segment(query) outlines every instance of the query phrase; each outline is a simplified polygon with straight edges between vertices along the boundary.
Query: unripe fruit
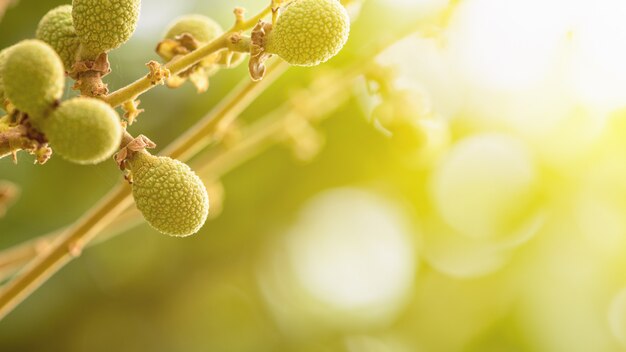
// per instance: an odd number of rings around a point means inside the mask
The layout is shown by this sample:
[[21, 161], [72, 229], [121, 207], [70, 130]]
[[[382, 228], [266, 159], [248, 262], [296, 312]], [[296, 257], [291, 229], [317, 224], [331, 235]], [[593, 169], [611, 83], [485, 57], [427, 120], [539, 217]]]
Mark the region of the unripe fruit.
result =
[[[221, 26], [212, 19], [203, 15], [192, 14], [179, 17], [171, 23], [165, 35], [165, 39], [173, 39], [185, 33], [190, 35], [201, 44], [206, 44], [219, 37], [224, 32]], [[246, 56], [243, 53], [223, 51], [220, 55], [216, 63], [222, 66], [230, 68], [238, 65], [244, 61]]]
[[209, 201], [206, 188], [200, 179], [186, 164], [168, 157], [154, 156], [144, 151], [136, 153], [127, 161], [133, 178], [132, 190], [136, 205], [150, 225], [158, 231], [167, 235], [184, 237], [195, 233], [202, 227], [206, 220], [209, 208]]
[[67, 72], [71, 71], [72, 67], [75, 62], [80, 43], [73, 25], [72, 14], [72, 5], [63, 5], [49, 11], [40, 21], [36, 33], [36, 37], [50, 45], [58, 54], [61, 58]]
[[271, 54], [276, 54], [293, 66], [315, 66], [328, 60], [337, 54], [347, 41], [350, 27], [350, 22], [347, 12], [337, 0], [296, 0], [287, 6], [279, 17], [274, 27], [268, 35], [266, 45], [266, 51]]
[[9, 53], [12, 48], [11, 46], [0, 51], [0, 108], [3, 107], [3, 103], [6, 98], [5, 96], [5, 92], [3, 80], [3, 68], [6, 62]]
[[107, 52], [120, 46], [130, 38], [135, 30], [139, 16], [140, 8], [140, 0], [73, 0], [72, 5], [72, 15], [75, 29], [82, 45], [82, 54], [83, 58], [94, 59], [101, 53]]
[[[157, 47], [157, 52], [167, 63], [176, 57], [191, 52], [208, 43], [218, 38], [223, 32], [221, 26], [209, 17], [195, 14], [191, 14], [176, 18], [169, 26], [164, 38]], [[215, 72], [216, 66], [216, 61], [220, 58], [220, 54], [215, 53], [206, 57], [179, 74], [174, 75], [167, 80], [167, 85], [172, 88], [180, 87], [188, 78], [194, 84], [199, 92], [204, 92], [208, 87], [208, 78]]]
[[65, 75], [62, 61], [55, 51], [47, 44], [39, 40], [25, 40], [13, 46], [8, 55], [1, 72], [6, 96], [17, 109], [27, 113], [36, 118], [46, 115], [56, 102], [63, 94]]
[[58, 154], [69, 161], [80, 164], [96, 164], [110, 157], [118, 148], [121, 142], [122, 134], [122, 129], [119, 117], [116, 111], [107, 104], [95, 98], [79, 97], [64, 102], [47, 118], [42, 122], [41, 127], [53, 150]]
[[166, 39], [174, 39], [178, 36], [186, 33], [191, 35], [196, 40], [201, 43], [207, 43], [213, 40], [223, 33], [223, 30], [219, 24], [207, 16], [195, 14], [181, 16], [174, 20], [170, 25], [165, 36]]

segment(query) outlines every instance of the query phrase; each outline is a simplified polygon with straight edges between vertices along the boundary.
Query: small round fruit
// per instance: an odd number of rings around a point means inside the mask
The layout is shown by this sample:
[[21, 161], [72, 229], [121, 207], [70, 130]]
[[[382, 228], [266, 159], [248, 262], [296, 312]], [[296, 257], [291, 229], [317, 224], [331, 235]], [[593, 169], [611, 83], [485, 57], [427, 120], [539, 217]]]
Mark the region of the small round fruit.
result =
[[73, 25], [72, 14], [72, 5], [62, 5], [51, 10], [43, 17], [39, 23], [36, 33], [36, 37], [50, 45], [58, 54], [61, 58], [67, 72], [70, 71], [76, 59], [80, 43]]
[[63, 94], [65, 75], [62, 61], [55, 51], [47, 44], [39, 40], [25, 40], [13, 46], [8, 55], [0, 73], [4, 86], [6, 96], [17, 109], [37, 118], [45, 115], [53, 108], [54, 104]]
[[165, 36], [166, 39], [174, 39], [178, 36], [186, 33], [192, 36], [196, 40], [201, 43], [207, 43], [215, 39], [223, 33], [221, 26], [212, 19], [203, 15], [192, 14], [179, 17], [170, 24]]
[[6, 98], [5, 95], [5, 91], [3, 81], [3, 75], [2, 71], [9, 53], [12, 48], [13, 47], [8, 47], [0, 51], [0, 107], [1, 109], [3, 107], [3, 103]]
[[79, 97], [63, 102], [42, 124], [42, 129], [53, 150], [65, 159], [78, 164], [96, 164], [112, 156], [120, 145], [122, 136], [122, 129], [117, 112], [107, 104], [95, 98]]
[[128, 40], [135, 31], [139, 16], [140, 10], [140, 0], [73, 0], [72, 5], [72, 16], [75, 29], [82, 45], [82, 54], [83, 58], [92, 59], [96, 58], [99, 54], [107, 52], [120, 46]]
[[350, 27], [350, 20], [344, 7], [336, 0], [296, 0], [286, 6], [283, 13], [279, 17], [273, 29], [268, 35], [266, 45], [266, 51], [271, 54], [276, 54], [293, 66], [314, 66], [327, 61], [338, 53], [347, 41]]
[[201, 180], [186, 164], [168, 157], [154, 156], [144, 151], [136, 153], [130, 158], [129, 163], [133, 181], [132, 190], [136, 205], [150, 225], [161, 233], [173, 236], [184, 237], [196, 233], [204, 224], [207, 218], [209, 209], [209, 202], [207, 190]]

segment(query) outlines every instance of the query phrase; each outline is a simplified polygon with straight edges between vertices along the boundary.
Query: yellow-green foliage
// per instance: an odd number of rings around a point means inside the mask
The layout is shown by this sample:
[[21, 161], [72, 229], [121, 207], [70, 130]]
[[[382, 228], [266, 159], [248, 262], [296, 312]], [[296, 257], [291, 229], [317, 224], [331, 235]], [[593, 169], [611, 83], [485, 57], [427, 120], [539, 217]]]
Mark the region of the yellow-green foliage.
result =
[[313, 66], [325, 62], [337, 54], [344, 45], [348, 38], [350, 26], [348, 14], [342, 5], [336, 0], [295, 0], [286, 7], [278, 19], [273, 29], [267, 37], [266, 52], [276, 54], [292, 65], [303, 66]]
[[39, 40], [25, 40], [12, 47], [7, 56], [1, 72], [6, 97], [14, 104], [16, 108], [38, 118], [45, 115], [52, 108], [54, 103], [63, 95], [65, 75], [62, 61], [55, 51], [47, 44]]
[[207, 218], [209, 207], [208, 195], [205, 187], [200, 179], [186, 164], [168, 157], [157, 157], [144, 152], [138, 152], [129, 161], [130, 168], [133, 180], [132, 188], [133, 194], [137, 207], [149, 224], [159, 232], [173, 236], [186, 236], [196, 233], [203, 225]]
[[51, 10], [43, 17], [39, 23], [36, 33], [37, 38], [49, 44], [60, 56], [65, 66], [66, 71], [69, 72], [75, 62], [80, 43], [73, 25], [72, 14], [72, 5], [62, 5]]
[[73, 0], [72, 7], [72, 15], [76, 31], [83, 47], [82, 57], [91, 59], [95, 58], [98, 54], [109, 51], [118, 47], [127, 41], [132, 35], [135, 30], [139, 16], [140, 8], [140, 0]]
[[195, 14], [181, 16], [174, 20], [170, 25], [165, 36], [166, 39], [175, 39], [176, 36], [181, 35], [185, 33], [189, 34], [200, 43], [207, 43], [213, 40], [223, 33], [223, 30], [219, 24], [207, 16]]
[[80, 164], [96, 164], [110, 157], [118, 148], [121, 142], [122, 130], [119, 117], [116, 111], [107, 104], [95, 98], [79, 97], [64, 102], [47, 118], [42, 123], [42, 129], [55, 153], [72, 162]]

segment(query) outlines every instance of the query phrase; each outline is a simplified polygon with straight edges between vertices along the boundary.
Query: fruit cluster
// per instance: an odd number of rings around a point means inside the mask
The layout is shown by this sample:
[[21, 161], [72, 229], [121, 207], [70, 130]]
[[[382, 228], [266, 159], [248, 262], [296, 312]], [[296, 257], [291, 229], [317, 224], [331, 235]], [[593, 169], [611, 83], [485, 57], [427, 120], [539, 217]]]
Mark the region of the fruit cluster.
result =
[[116, 111], [106, 103], [91, 97], [80, 97], [61, 102], [65, 82], [63, 64], [58, 54], [47, 44], [39, 40], [25, 40], [5, 50], [1, 62], [1, 78], [4, 96], [18, 110], [26, 114], [31, 125], [45, 135], [54, 151], [69, 161], [81, 164], [96, 164], [110, 157], [120, 144], [122, 133], [119, 117]]
[[[71, 5], [63, 5], [50, 10], [39, 22], [35, 39], [26, 40], [0, 51], [0, 102], [10, 118], [0, 120], [0, 124], [14, 124], [41, 137], [37, 141], [49, 144], [53, 151], [68, 161], [79, 164], [96, 164], [110, 158], [118, 151], [116, 158], [128, 180], [132, 180], [132, 191], [138, 208], [150, 224], [160, 232], [175, 236], [186, 236], [197, 232], [206, 220], [209, 206], [207, 192], [202, 182], [187, 165], [167, 157], [153, 156], [144, 149], [154, 145], [145, 137], [133, 139], [125, 130], [126, 124], [114, 108], [119, 105], [123, 106], [129, 124], [139, 112], [135, 98], [145, 90], [128, 94], [123, 102], [112, 103], [102, 78], [110, 72], [107, 53], [128, 41], [136, 28], [141, 7], [140, 0], [73, 0]], [[236, 10], [237, 24], [229, 31], [224, 31], [220, 25], [208, 17], [195, 14], [179, 17], [170, 24], [157, 48], [157, 52], [165, 62], [165, 67], [153, 61], [148, 66], [152, 72], [146, 77], [151, 87], [167, 78], [168, 87], [176, 88], [189, 79], [201, 91], [208, 89], [208, 78], [220, 69], [237, 66], [249, 53], [252, 79], [261, 79], [256, 73], [269, 56], [276, 54], [292, 65], [313, 66], [326, 61], [338, 53], [347, 40], [350, 22], [347, 13], [338, 0], [305, 0], [275, 1], [271, 5], [276, 10], [272, 25], [261, 21], [262, 36], [257, 32], [248, 37], [243, 34], [246, 28], [239, 27], [243, 22], [243, 11]], [[63, 100], [66, 75], [76, 80], [73, 88], [81, 91], [81, 96]], [[280, 9], [274, 6], [282, 3], [288, 3]], [[184, 60], [189, 60], [188, 64], [178, 64]]]
[[[157, 47], [156, 51], [166, 62], [170, 62], [178, 57], [189, 53], [195, 50], [201, 46], [207, 44], [221, 36], [224, 32], [221, 26], [212, 19], [206, 16], [197, 14], [191, 14], [177, 17], [169, 26], [162, 40]], [[208, 78], [217, 71], [219, 58], [225, 55], [224, 53], [217, 53], [207, 57], [179, 74], [169, 78], [167, 82], [168, 86], [172, 88], [180, 87], [188, 78], [194, 84], [199, 92], [205, 92], [208, 88]], [[243, 57], [239, 52], [239, 63]]]

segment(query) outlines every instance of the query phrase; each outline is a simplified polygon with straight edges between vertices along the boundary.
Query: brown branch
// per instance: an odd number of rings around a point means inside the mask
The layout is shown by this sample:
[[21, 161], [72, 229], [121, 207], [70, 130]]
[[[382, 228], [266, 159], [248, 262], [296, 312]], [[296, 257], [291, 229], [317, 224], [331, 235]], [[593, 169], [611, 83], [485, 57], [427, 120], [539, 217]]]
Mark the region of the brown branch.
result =
[[[0, 319], [10, 312], [52, 275], [75, 257], [79, 255], [85, 246], [89, 243], [110, 224], [123, 214], [132, 204], [131, 189], [128, 184], [124, 183], [114, 188], [105, 199], [88, 212], [72, 226], [62, 232], [43, 253], [38, 253], [36, 257], [19, 272], [15, 278], [4, 286], [0, 294]], [[227, 104], [221, 104], [189, 131], [202, 131], [209, 134], [197, 133], [189, 133], [173, 142], [170, 151], [169, 155], [175, 158], [174, 153], [182, 160], [188, 159], [209, 142], [212, 132], [218, 126], [218, 122], [237, 117], [231, 114], [230, 110], [240, 112], [254, 100], [272, 81], [271, 77], [265, 84], [253, 83], [247, 84], [237, 90], [226, 99]], [[283, 70], [277, 69], [274, 77], [278, 77]], [[282, 67], [285, 64], [278, 64], [278, 68]]]
[[[64, 265], [81, 252], [84, 247], [128, 208], [132, 203], [129, 186], [123, 183], [112, 190], [108, 196], [58, 237], [53, 242], [44, 252], [39, 254], [11, 281], [0, 292], [0, 320]], [[211, 113], [177, 140], [169, 147], [163, 153], [184, 161], [194, 155], [205, 146], [209, 145], [222, 123], [227, 125], [261, 93], [268, 83], [247, 83], [234, 95], [230, 96]], [[277, 140], [284, 140], [291, 137], [284, 121], [276, 120], [263, 120], [258, 131], [245, 139], [245, 143], [234, 149], [240, 162], [244, 161], [272, 141], [275, 132], [282, 132]], [[326, 110], [333, 107], [319, 104], [304, 108], [296, 104], [288, 107], [296, 112], [296, 117], [302, 117], [301, 113], [309, 109], [314, 113], [310, 116], [305, 115], [308, 120], [315, 121], [323, 116]], [[216, 158], [201, 167], [201, 173], [209, 172], [215, 178], [217, 165], [221, 165], [224, 171], [236, 165], [231, 161], [236, 158], [231, 154], [232, 159]], [[329, 89], [321, 102], [337, 98], [332, 94], [346, 93], [346, 90], [336, 91]], [[130, 93], [128, 97], [118, 97], [114, 102], [120, 104], [139, 95]], [[235, 29], [250, 22], [237, 21]], [[359, 73], [358, 69], [352, 69], [350, 73]], [[323, 87], [334, 87], [339, 85], [330, 84]], [[276, 113], [276, 119], [283, 115]], [[139, 89], [144, 83], [139, 82]], [[286, 116], [295, 117], [291, 113]]]
[[47, 142], [42, 134], [31, 128], [27, 120], [22, 120], [21, 123], [9, 124], [9, 116], [0, 119], [0, 158], [12, 155], [14, 162], [17, 162], [17, 153], [20, 151], [26, 151], [35, 156], [35, 163], [44, 164], [50, 157], [53, 151], [48, 147]]

